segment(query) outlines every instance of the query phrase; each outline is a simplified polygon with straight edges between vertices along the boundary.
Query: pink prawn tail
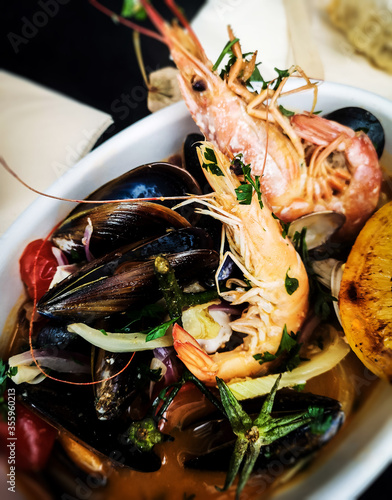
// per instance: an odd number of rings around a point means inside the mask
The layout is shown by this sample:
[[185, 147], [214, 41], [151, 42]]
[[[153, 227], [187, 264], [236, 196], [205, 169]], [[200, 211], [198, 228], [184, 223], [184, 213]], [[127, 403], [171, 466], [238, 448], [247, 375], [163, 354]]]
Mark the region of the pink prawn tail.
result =
[[316, 115], [311, 115], [300, 114], [292, 116], [291, 121], [295, 131], [302, 139], [304, 139], [313, 144], [324, 146], [328, 145], [340, 136], [351, 138], [355, 137], [355, 132], [350, 128], [340, 124], [337, 122], [326, 119]]
[[207, 354], [202, 350], [197, 342], [192, 336], [176, 323], [175, 322], [172, 333], [174, 342], [173, 345], [179, 358], [191, 372], [194, 375], [203, 382], [209, 385], [216, 385], [216, 380], [215, 379], [217, 370], [216, 365], [208, 354]]

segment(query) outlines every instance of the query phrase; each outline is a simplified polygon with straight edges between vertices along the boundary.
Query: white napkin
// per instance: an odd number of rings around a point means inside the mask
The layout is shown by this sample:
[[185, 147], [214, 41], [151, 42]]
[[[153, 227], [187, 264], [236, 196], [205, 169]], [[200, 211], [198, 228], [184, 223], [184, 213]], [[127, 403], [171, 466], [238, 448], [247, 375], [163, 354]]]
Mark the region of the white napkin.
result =
[[[96, 141], [113, 120], [109, 115], [7, 72], [0, 71], [0, 154], [17, 174], [31, 186], [41, 191], [46, 189], [66, 171], [90, 151]], [[20, 213], [24, 211], [37, 195], [25, 188], [1, 167], [0, 172], [0, 235], [4, 232]]]
[[[226, 26], [230, 24], [241, 43], [243, 52], [258, 50], [258, 61], [263, 61], [260, 70], [266, 80], [270, 78], [270, 69], [276, 67], [283, 69], [294, 63], [301, 64], [301, 60], [313, 52], [313, 57], [319, 57], [325, 80], [352, 85], [378, 94], [392, 100], [392, 75], [376, 68], [363, 56], [356, 53], [343, 34], [333, 26], [329, 19], [325, 9], [330, 0], [209, 0], [193, 21], [192, 26], [211, 59], [214, 63], [228, 40]], [[287, 4], [293, 9], [301, 10], [303, 29], [292, 23], [298, 23], [290, 13]], [[292, 48], [299, 46], [303, 48], [303, 54], [294, 54]], [[313, 74], [307, 69], [309, 76], [319, 77]], [[289, 38], [302, 36], [301, 40]]]

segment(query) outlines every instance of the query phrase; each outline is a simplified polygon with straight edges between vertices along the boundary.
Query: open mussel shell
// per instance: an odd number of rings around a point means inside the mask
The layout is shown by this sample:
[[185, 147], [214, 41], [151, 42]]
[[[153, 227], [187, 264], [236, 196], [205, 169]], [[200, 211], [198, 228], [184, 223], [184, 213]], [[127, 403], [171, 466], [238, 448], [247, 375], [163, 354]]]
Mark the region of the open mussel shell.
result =
[[[132, 199], [159, 198], [182, 196], [189, 194], [201, 195], [201, 191], [200, 186], [191, 173], [184, 169], [166, 162], [155, 162], [148, 164], [142, 165], [127, 172], [103, 185], [88, 196], [86, 200], [109, 200]], [[70, 216], [90, 208], [92, 204], [86, 204], [81, 203], [71, 212]], [[154, 203], [158, 203], [170, 208], [179, 202], [175, 200], [154, 200]], [[177, 211], [186, 218], [194, 216], [194, 213], [189, 211], [189, 207], [185, 207]]]
[[72, 255], [77, 254], [81, 260], [85, 260], [85, 250], [84, 241], [86, 228], [91, 220], [93, 230], [89, 246], [89, 250], [94, 257], [99, 257], [124, 245], [140, 242], [165, 234], [170, 229], [177, 229], [191, 226], [186, 219], [176, 212], [159, 204], [144, 202], [129, 203], [125, 202], [104, 204], [78, 212], [65, 219], [62, 223], [53, 233], [51, 239], [55, 245], [65, 252]]
[[124, 436], [131, 422], [117, 419], [112, 421], [97, 420], [94, 404], [95, 397], [91, 387], [63, 384], [47, 379], [37, 385], [23, 384], [16, 386], [16, 390], [21, 400], [57, 429], [61, 432], [68, 432], [77, 440], [101, 458], [111, 461], [114, 466], [121, 467], [129, 467], [135, 470], [146, 472], [156, 471], [160, 468], [161, 462], [154, 452], [144, 453], [126, 443]]
[[[118, 251], [89, 263], [48, 291], [40, 300], [37, 307], [39, 313], [52, 317], [72, 319], [79, 321], [89, 321], [125, 311], [131, 306], [138, 304], [152, 303], [161, 296], [156, 277], [154, 273], [154, 260], [140, 261], [136, 260], [131, 250], [123, 252]], [[168, 254], [166, 257], [176, 274], [179, 283], [184, 285], [194, 280], [209, 276], [218, 267], [219, 255], [214, 250], [196, 249], [181, 252]]]
[[385, 144], [385, 135], [384, 130], [379, 120], [371, 113], [363, 108], [355, 107], [344, 107], [329, 113], [323, 116], [324, 118], [335, 121], [341, 124], [351, 128], [355, 131], [362, 130], [369, 136], [376, 150], [378, 157], [380, 158], [383, 152]]
[[[282, 438], [278, 439], [270, 445], [262, 447], [261, 451], [254, 468], [267, 469], [270, 463], [278, 463], [282, 465], [281, 472], [294, 465], [301, 459], [313, 453], [327, 443], [338, 431], [344, 420], [344, 414], [341, 410], [340, 405], [336, 400], [327, 397], [306, 393], [301, 393], [288, 389], [278, 391], [274, 404], [272, 415], [278, 417], [282, 417], [302, 411], [306, 411], [310, 406], [316, 406], [324, 409], [324, 418], [330, 420], [330, 425], [322, 433], [313, 433], [308, 424], [306, 424]], [[210, 435], [209, 443], [205, 453], [199, 453], [194, 457], [189, 458], [184, 462], [186, 467], [203, 470], [228, 471], [230, 461], [234, 447], [235, 437], [227, 420], [218, 417], [193, 424], [194, 437]], [[252, 418], [256, 417], [263, 403], [263, 398], [257, 398], [242, 402], [242, 406]]]
[[296, 232], [301, 233], [302, 229], [306, 227], [306, 234], [305, 239], [308, 250], [314, 249], [326, 243], [334, 233], [338, 231], [343, 225], [346, 219], [344, 214], [332, 211], [321, 211], [305, 215], [297, 219], [290, 224], [288, 232], [288, 236], [292, 241]]
[[152, 356], [150, 351], [135, 353], [136, 358], [124, 372], [122, 370], [129, 360], [129, 353], [112, 353], [99, 348], [94, 370], [95, 380], [102, 380], [102, 383], [96, 385], [96, 395], [94, 403], [97, 417], [100, 420], [113, 420], [119, 416], [124, 410], [126, 406], [133, 402], [139, 393], [139, 405], [141, 413], [142, 411], [140, 400], [144, 393], [147, 408], [149, 404], [148, 390], [151, 378], [143, 375], [148, 373]]

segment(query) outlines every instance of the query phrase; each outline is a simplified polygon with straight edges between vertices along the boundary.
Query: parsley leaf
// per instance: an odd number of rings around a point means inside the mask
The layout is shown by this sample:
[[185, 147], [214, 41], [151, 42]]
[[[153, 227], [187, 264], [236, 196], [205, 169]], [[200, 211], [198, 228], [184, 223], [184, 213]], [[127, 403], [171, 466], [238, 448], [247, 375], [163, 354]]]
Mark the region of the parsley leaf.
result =
[[[252, 198], [253, 192], [253, 188], [256, 193], [261, 210], [263, 207], [262, 194], [261, 190], [260, 181], [260, 176], [255, 176], [254, 179], [251, 175], [251, 168], [250, 164], [245, 165], [242, 160], [242, 154], [238, 154], [232, 161], [232, 166], [235, 162], [236, 167], [240, 166], [245, 180], [245, 182], [235, 190], [237, 194], [237, 200], [242, 204], [250, 204]], [[245, 188], [246, 184], [250, 186], [249, 188]]]
[[289, 269], [286, 273], [285, 282], [285, 288], [288, 294], [291, 295], [296, 291], [299, 285], [299, 283], [298, 279], [289, 277], [288, 274]]
[[283, 222], [277, 215], [272, 212], [272, 217], [277, 220], [279, 220], [280, 223], [282, 227], [282, 237], [285, 238], [286, 238], [291, 224], [290, 222]]
[[145, 10], [141, 4], [139, 0], [123, 0], [123, 4], [121, 12], [122, 17], [130, 18], [134, 18], [140, 21], [147, 20], [147, 14]]
[[151, 329], [147, 332], [146, 338], [146, 342], [148, 342], [159, 338], [164, 336], [168, 328], [180, 318], [178, 316], [177, 318], [173, 318], [166, 322]]
[[295, 115], [295, 112], [288, 110], [281, 105], [279, 105], [279, 109], [283, 115], [289, 117]]
[[238, 200], [240, 204], [249, 205], [251, 204], [253, 189], [252, 185], [246, 183], [242, 183], [239, 187], [235, 189], [235, 191], [237, 195], [237, 200]]
[[282, 339], [281, 340], [280, 345], [275, 355], [268, 352], [268, 351], [262, 354], [257, 354], [252, 357], [261, 364], [269, 361], [273, 361], [283, 355], [282, 363], [279, 367], [279, 372], [287, 371], [291, 371], [299, 365], [302, 360], [298, 354], [303, 344], [298, 342], [298, 335], [293, 332], [288, 335], [286, 324], [283, 329]]
[[218, 165], [216, 156], [214, 151], [210, 148], [205, 148], [204, 157], [209, 163], [203, 162], [202, 167], [209, 171], [214, 175], [220, 176], [224, 176], [224, 175], [222, 171]]
[[231, 48], [234, 44], [238, 42], [240, 40], [237, 38], [233, 39], [235, 40], [229, 41], [227, 42], [225, 46], [214, 65], [212, 69], [212, 71], [216, 71], [217, 70], [225, 55], [231, 52]]

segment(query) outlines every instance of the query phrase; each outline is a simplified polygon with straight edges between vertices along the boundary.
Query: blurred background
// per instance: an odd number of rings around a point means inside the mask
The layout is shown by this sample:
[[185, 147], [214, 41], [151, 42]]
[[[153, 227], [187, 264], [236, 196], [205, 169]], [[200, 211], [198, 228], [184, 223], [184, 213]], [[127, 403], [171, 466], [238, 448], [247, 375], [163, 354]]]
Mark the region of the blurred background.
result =
[[[244, 52], [259, 49], [258, 60], [263, 62], [261, 71], [268, 75], [275, 67], [283, 68], [295, 63], [303, 66], [309, 76], [354, 85], [392, 99], [392, 4], [386, 0], [210, 0], [179, 0], [179, 4], [189, 20], [193, 21], [195, 29], [213, 62], [227, 41], [226, 25], [231, 23], [242, 43]], [[99, 144], [150, 113], [147, 107], [147, 90], [135, 54], [132, 30], [114, 21], [97, 10], [86, 0], [14, 0], [3, 5], [0, 21], [0, 53], [2, 69], [58, 92], [78, 102], [100, 111], [111, 117], [89, 147]], [[142, 36], [141, 49], [147, 74], [172, 64], [166, 47], [154, 39]], [[0, 80], [0, 101], [3, 114], [0, 155], [10, 143], [8, 134], [15, 114], [13, 110], [17, 103], [11, 100]], [[392, 492], [390, 480], [392, 467], [391, 467], [361, 496], [361, 500], [390, 499]], [[53, 123], [49, 120], [43, 125], [36, 149], [45, 151], [52, 139], [48, 132], [62, 118], [53, 116]], [[44, 172], [42, 182], [38, 187], [45, 188], [63, 172], [54, 169], [52, 160], [49, 166], [42, 160], [42, 169], [49, 168], [52, 173]], [[10, 214], [10, 223], [18, 211], [5, 202], [5, 185], [1, 179], [3, 217]], [[105, 0], [104, 4], [112, 10], [120, 13], [123, 5], [123, 0]], [[70, 159], [58, 158], [69, 167], [88, 151], [78, 152]], [[164, 16], [172, 17], [163, 2], [155, 1]], [[24, 150], [24, 166], [28, 157], [38, 153]], [[26, 177], [39, 178], [26, 167]], [[23, 137], [18, 136], [19, 149], [23, 150]], [[140, 24], [152, 28], [150, 22], [141, 20]], [[19, 123], [12, 123], [19, 131]], [[25, 206], [18, 201], [21, 210]]]

